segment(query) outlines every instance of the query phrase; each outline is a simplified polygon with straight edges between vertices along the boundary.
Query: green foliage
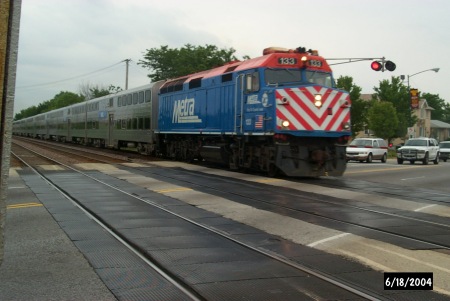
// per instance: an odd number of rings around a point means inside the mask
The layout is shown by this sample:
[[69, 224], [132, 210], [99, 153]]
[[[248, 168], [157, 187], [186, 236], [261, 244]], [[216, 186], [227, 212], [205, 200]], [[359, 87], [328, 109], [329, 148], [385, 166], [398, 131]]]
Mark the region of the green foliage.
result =
[[111, 85], [107, 89], [103, 88], [99, 88], [98, 86], [92, 87], [87, 86], [89, 95], [84, 95], [83, 93], [77, 94], [70, 92], [66, 91], [62, 91], [56, 95], [50, 100], [45, 101], [41, 103], [37, 106], [32, 106], [26, 109], [21, 110], [20, 112], [15, 114], [14, 120], [18, 120], [36, 115], [67, 106], [85, 101], [87, 99], [96, 98], [116, 93], [122, 91], [122, 88]]
[[156, 81], [166, 79], [175, 78], [201, 71], [224, 65], [226, 63], [237, 59], [234, 55], [235, 51], [233, 48], [227, 49], [218, 49], [215, 45], [195, 46], [188, 44], [179, 49], [166, 46], [161, 46], [159, 49], [155, 48], [148, 49], [144, 56], [143, 60], [139, 60], [138, 64], [152, 71], [148, 76], [152, 81]]
[[90, 99], [98, 98], [104, 96], [117, 93], [123, 90], [119, 87], [118, 87], [111, 85], [107, 88], [109, 89], [101, 88], [98, 86], [92, 87], [89, 89]]
[[355, 137], [358, 133], [359, 132], [364, 130], [368, 122], [367, 117], [367, 113], [370, 107], [371, 102], [363, 100], [359, 98], [360, 99], [352, 100], [351, 114], [351, 118], [352, 136]]
[[445, 116], [445, 111], [446, 105], [448, 105], [449, 104], [444, 101], [446, 100], [441, 99], [438, 94], [422, 93], [424, 94], [421, 94], [420, 98], [426, 99], [426, 100], [428, 104], [434, 110], [431, 110], [431, 119], [433, 120], [437, 120], [444, 121], [446, 119]]
[[33, 106], [22, 110], [14, 116], [14, 120], [18, 120], [29, 117], [33, 116], [66, 106], [84, 101], [84, 97], [79, 95], [72, 92], [62, 91], [56, 95], [55, 95], [53, 99], [45, 101], [41, 103], [37, 106]]
[[33, 116], [39, 114], [39, 111], [37, 107], [38, 106], [32, 106], [22, 110], [18, 113], [15, 114], [14, 119], [15, 120], [19, 120], [24, 118]]
[[50, 104], [49, 108], [45, 111], [42, 112], [45, 112], [56, 109], [71, 105], [77, 103], [81, 102], [84, 100], [80, 95], [70, 92], [65, 91], [67, 92], [61, 92], [55, 96], [52, 100], [48, 101]]
[[384, 139], [389, 140], [396, 137], [396, 133], [399, 121], [398, 122], [397, 114], [395, 108], [393, 104], [389, 102], [374, 102], [369, 110], [368, 115], [368, 123], [369, 127], [375, 134], [377, 136]]
[[350, 99], [352, 104], [351, 112], [351, 116], [352, 136], [355, 137], [358, 132], [362, 131], [367, 123], [367, 115], [366, 113], [370, 104], [366, 101], [361, 100], [361, 87], [357, 86], [353, 83], [353, 78], [348, 76], [342, 76], [337, 79], [337, 87], [344, 90], [348, 91], [350, 95]]
[[395, 77], [393, 76], [390, 83], [388, 80], [380, 81], [379, 87], [374, 87], [375, 92], [374, 97], [380, 101], [388, 102], [392, 104], [395, 109], [397, 116], [398, 121], [398, 125], [396, 129], [396, 137], [404, 137], [406, 134], [407, 128], [415, 124], [417, 120], [412, 114], [412, 112], [410, 109], [410, 101], [409, 92], [407, 86], [403, 85], [400, 77]]
[[448, 123], [450, 123], [450, 104], [446, 102], [444, 105], [443, 119], [441, 121]]
[[109, 94], [115, 94], [122, 91], [124, 90], [122, 88], [117, 86], [117, 87], [113, 85], [110, 85], [108, 88]]

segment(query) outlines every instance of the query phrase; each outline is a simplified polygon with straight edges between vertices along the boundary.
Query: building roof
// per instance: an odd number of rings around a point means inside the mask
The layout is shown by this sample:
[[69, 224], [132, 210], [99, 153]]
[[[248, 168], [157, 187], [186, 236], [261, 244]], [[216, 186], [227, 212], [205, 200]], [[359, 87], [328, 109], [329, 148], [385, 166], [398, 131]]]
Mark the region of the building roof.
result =
[[366, 101], [370, 101], [372, 98], [372, 94], [361, 94], [360, 97], [360, 99]]
[[419, 106], [421, 109], [434, 110], [434, 108], [430, 107], [428, 104], [427, 100], [425, 99], [420, 99], [419, 102]]
[[450, 124], [437, 120], [430, 120], [430, 127], [433, 128], [450, 128]]

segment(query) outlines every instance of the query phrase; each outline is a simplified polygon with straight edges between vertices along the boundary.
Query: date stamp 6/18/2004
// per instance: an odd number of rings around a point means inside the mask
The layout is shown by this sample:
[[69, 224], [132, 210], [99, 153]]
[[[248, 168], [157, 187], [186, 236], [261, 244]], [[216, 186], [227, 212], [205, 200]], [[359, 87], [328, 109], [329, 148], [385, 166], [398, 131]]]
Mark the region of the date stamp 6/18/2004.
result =
[[384, 272], [384, 289], [387, 290], [433, 290], [433, 272]]

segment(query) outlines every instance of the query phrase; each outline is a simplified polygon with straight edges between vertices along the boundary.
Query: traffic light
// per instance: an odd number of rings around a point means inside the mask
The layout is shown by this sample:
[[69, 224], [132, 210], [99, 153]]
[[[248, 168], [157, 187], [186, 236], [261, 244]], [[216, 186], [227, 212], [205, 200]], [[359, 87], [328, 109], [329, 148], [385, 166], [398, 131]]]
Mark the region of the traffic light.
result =
[[391, 61], [385, 61], [384, 59], [381, 61], [373, 61], [371, 64], [371, 69], [375, 71], [382, 71], [384, 72], [386, 70], [390, 71], [394, 71], [396, 68], [396, 64]]
[[371, 66], [372, 70], [376, 71], [380, 71], [382, 68], [382, 63], [378, 61], [373, 61], [371, 64]]

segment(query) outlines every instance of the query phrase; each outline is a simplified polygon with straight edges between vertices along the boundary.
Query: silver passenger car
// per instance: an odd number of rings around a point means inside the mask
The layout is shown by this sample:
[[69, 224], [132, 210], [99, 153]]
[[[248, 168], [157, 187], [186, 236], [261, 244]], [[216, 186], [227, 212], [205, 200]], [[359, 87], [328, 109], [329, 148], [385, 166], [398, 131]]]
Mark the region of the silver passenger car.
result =
[[123, 91], [110, 95], [86, 101], [14, 122], [13, 127], [13, 134], [23, 136], [66, 142], [72, 142], [101, 147], [122, 148], [126, 147], [137, 148], [138, 152], [149, 154], [156, 151], [156, 135], [155, 131], [158, 127], [158, 91], [163, 82], [159, 82]]

